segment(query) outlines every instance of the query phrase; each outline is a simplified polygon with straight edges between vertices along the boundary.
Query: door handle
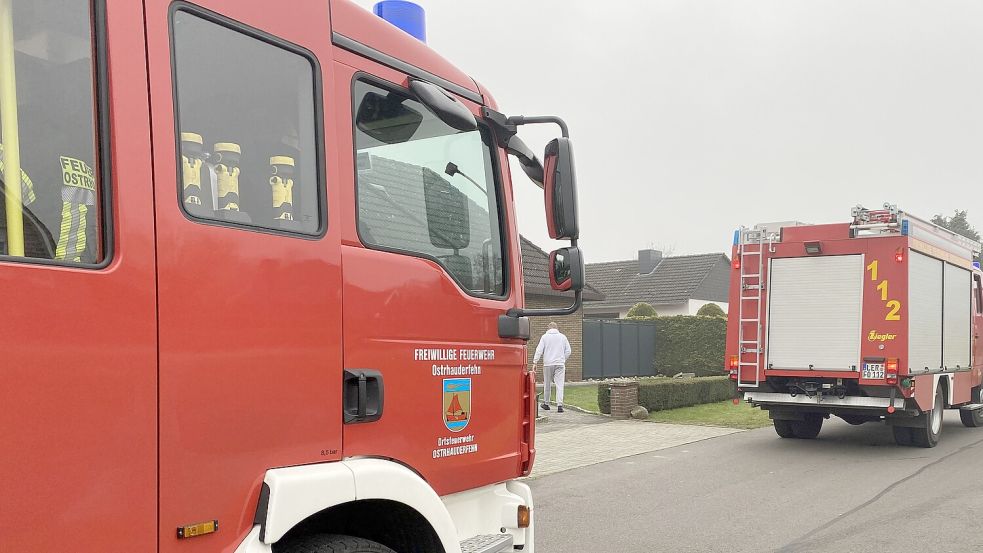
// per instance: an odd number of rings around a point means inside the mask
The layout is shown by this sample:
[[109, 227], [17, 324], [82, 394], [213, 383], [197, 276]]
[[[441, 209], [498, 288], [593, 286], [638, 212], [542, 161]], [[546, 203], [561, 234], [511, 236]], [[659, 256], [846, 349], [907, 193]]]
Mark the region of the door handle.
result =
[[383, 413], [384, 397], [383, 377], [380, 371], [365, 369], [349, 369], [344, 371], [343, 382], [343, 415], [345, 424], [372, 422], [380, 419]]

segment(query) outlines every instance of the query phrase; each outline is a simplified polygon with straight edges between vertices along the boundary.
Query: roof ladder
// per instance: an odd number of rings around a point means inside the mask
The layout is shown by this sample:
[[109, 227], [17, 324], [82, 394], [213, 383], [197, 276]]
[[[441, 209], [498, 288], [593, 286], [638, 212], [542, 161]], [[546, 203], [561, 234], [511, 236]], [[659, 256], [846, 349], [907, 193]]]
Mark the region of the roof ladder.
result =
[[[756, 388], [760, 386], [761, 378], [761, 370], [765, 356], [765, 346], [762, 328], [762, 315], [764, 311], [763, 293], [764, 289], [765, 248], [767, 243], [768, 252], [772, 251], [773, 236], [760, 229], [749, 229], [743, 226], [739, 231], [738, 249], [737, 253], [740, 265], [738, 315], [739, 353], [737, 371], [737, 383], [740, 388]], [[742, 373], [749, 370], [754, 372], [754, 384], [742, 380]]]

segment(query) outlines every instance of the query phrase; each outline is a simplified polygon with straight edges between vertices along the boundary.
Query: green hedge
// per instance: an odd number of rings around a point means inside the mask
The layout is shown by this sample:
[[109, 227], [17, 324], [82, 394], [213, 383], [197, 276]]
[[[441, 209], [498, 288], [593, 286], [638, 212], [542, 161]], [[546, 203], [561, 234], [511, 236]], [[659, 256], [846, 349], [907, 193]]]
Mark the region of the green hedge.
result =
[[727, 319], [720, 317], [686, 316], [672, 316], [655, 318], [656, 332], [656, 352], [655, 365], [656, 373], [671, 376], [681, 372], [686, 373], [694, 373], [698, 376], [709, 376], [725, 374], [724, 366]]
[[[647, 408], [650, 412], [728, 400], [735, 396], [735, 386], [728, 376], [716, 376], [714, 377], [675, 379], [661, 378], [639, 380], [639, 404]], [[602, 413], [610, 414], [610, 386], [602, 382], [598, 387], [598, 404]]]

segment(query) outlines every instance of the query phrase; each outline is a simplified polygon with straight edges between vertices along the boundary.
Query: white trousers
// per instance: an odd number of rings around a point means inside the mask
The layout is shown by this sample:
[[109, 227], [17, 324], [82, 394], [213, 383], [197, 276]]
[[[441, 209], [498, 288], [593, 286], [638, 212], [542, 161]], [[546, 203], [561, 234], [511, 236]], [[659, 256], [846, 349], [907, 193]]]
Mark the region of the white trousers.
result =
[[551, 394], [551, 384], [555, 384], [557, 389], [556, 396], [556, 401], [557, 405], [563, 405], [564, 386], [565, 374], [565, 365], [544, 365], [544, 376], [543, 380], [544, 386], [544, 403], [549, 403]]

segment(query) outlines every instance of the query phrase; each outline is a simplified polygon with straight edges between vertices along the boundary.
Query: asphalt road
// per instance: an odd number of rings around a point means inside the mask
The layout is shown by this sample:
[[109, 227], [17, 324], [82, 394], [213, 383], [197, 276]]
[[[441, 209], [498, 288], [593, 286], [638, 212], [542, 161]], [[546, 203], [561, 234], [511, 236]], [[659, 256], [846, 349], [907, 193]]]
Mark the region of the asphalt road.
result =
[[934, 449], [904, 448], [894, 445], [891, 429], [877, 422], [853, 427], [835, 418], [827, 420], [818, 440], [779, 439], [772, 428], [754, 430], [585, 467], [530, 480], [535, 500], [537, 551], [541, 553], [662, 552], [887, 552], [892, 551], [983, 552], [983, 429], [963, 428], [955, 411], [946, 411], [941, 443]]

